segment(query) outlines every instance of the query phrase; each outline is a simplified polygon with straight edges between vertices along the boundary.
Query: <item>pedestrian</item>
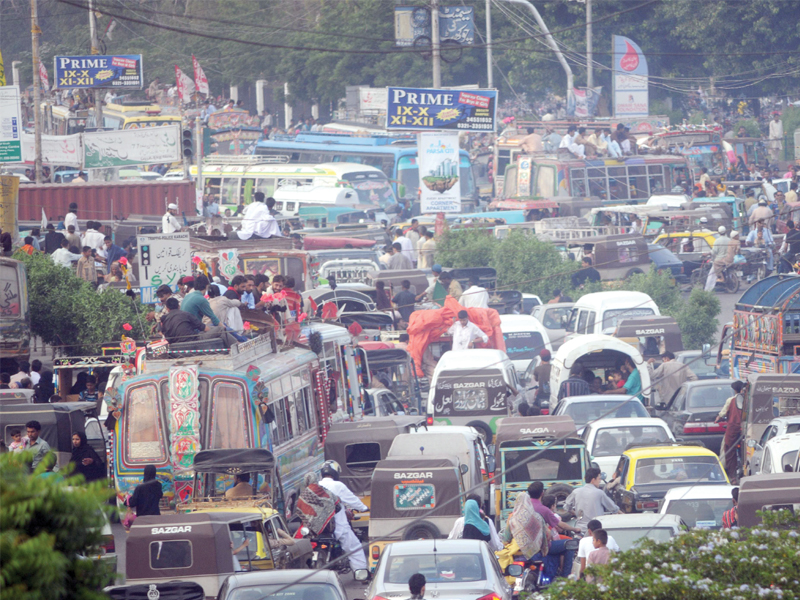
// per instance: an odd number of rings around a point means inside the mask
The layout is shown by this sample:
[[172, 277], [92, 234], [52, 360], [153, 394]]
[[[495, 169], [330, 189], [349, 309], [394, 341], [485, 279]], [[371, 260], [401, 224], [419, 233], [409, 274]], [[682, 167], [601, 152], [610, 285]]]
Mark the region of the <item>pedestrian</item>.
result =
[[571, 276], [571, 280], [573, 288], [581, 288], [586, 282], [590, 283], [599, 282], [601, 279], [600, 273], [592, 266], [593, 262], [591, 257], [585, 255], [582, 259], [582, 268]]
[[581, 376], [583, 369], [580, 364], [576, 363], [571, 368], [569, 378], [562, 382], [559, 388], [557, 397], [559, 401], [565, 397], [589, 395], [591, 392], [589, 385]]
[[767, 199], [762, 197], [758, 202], [757, 207], [752, 212], [748, 220], [749, 225], [752, 227], [760, 220], [764, 220], [768, 226], [771, 226], [774, 214], [772, 210], [768, 207], [768, 203]]
[[599, 517], [608, 512], [615, 513], [621, 512], [619, 508], [604, 491], [599, 488], [602, 480], [600, 468], [592, 467], [585, 471], [585, 485], [572, 491], [564, 503], [564, 511], [577, 517], [578, 521], [588, 521]]
[[[503, 545], [498, 535], [493, 521], [487, 518], [481, 509], [480, 516], [488, 525], [490, 530], [490, 540], [488, 544], [493, 551], [497, 551], [502, 549]], [[463, 536], [465, 521], [465, 516], [463, 515], [454, 521], [453, 527], [448, 535], [448, 539], [461, 539]], [[479, 507], [482, 501], [480, 495], [473, 493], [466, 495], [466, 501], [473, 500]]]
[[51, 254], [51, 258], [55, 264], [59, 265], [66, 268], [71, 268], [73, 264], [81, 258], [81, 254], [74, 253], [69, 250], [70, 242], [67, 238], [63, 238], [60, 242], [60, 247]]
[[76, 274], [77, 276], [85, 281], [95, 284], [97, 283], [97, 271], [95, 267], [95, 262], [92, 250], [92, 248], [88, 246], [82, 246], [82, 257], [77, 261]]
[[422, 263], [419, 268], [431, 268], [435, 263], [435, 256], [437, 244], [434, 238], [434, 232], [429, 230], [425, 231], [425, 240], [422, 244], [421, 251], [421, 257]]
[[769, 139], [768, 144], [770, 161], [776, 163], [780, 160], [780, 155], [783, 148], [782, 140], [784, 136], [783, 126], [779, 112], [773, 112], [773, 120], [769, 122]]
[[326, 461], [321, 470], [321, 478], [319, 485], [337, 496], [344, 506], [334, 516], [334, 537], [340, 542], [342, 549], [347, 556], [351, 569], [355, 571], [368, 568], [365, 554], [360, 542], [351, 528], [344, 508], [361, 511], [367, 511], [368, 507], [339, 479], [339, 465], [333, 461]]
[[57, 232], [53, 224], [49, 223], [46, 228], [47, 232], [44, 239], [45, 252], [51, 255], [61, 247], [61, 242], [67, 238], [60, 232]]
[[534, 380], [537, 384], [535, 399], [536, 404], [541, 406], [543, 402], [549, 402], [551, 393], [550, 387], [551, 363], [551, 352], [545, 348], [540, 351], [540, 364], [534, 368], [533, 374]]
[[104, 241], [105, 236], [98, 230], [102, 228], [102, 223], [95, 221], [87, 221], [87, 230], [82, 237], [82, 244], [91, 248], [96, 252], [102, 252], [105, 250]]
[[162, 484], [156, 477], [156, 467], [153, 465], [148, 465], [144, 467], [143, 482], [136, 487], [132, 495], [127, 499], [126, 503], [129, 508], [136, 509], [136, 516], [161, 516], [159, 503], [163, 495]]
[[671, 351], [666, 351], [661, 355], [662, 363], [658, 367], [654, 368], [655, 358], [649, 359], [647, 368], [651, 378], [652, 386], [658, 393], [660, 401], [665, 404], [669, 402], [679, 387], [686, 381], [696, 381], [698, 378], [687, 365], [675, 361], [675, 356]]
[[489, 296], [487, 290], [483, 287], [480, 286], [479, 276], [473, 274], [469, 279], [470, 286], [463, 293], [461, 297], [461, 305], [465, 308], [489, 308]]
[[[64, 225], [69, 233], [80, 235], [80, 229], [77, 215], [78, 207], [77, 203], [73, 202], [69, 204], [67, 216], [66, 214], [64, 221]], [[75, 246], [80, 247], [80, 241], [77, 245]], [[69, 230], [71, 226], [73, 229]]]
[[400, 228], [395, 228], [393, 244], [400, 244], [402, 253], [407, 257], [412, 266], [416, 259], [412, 242], [409, 238], [405, 236]]
[[13, 453], [17, 453], [22, 452], [28, 448], [29, 441], [27, 437], [23, 437], [21, 429], [13, 428], [8, 432], [12, 440], [8, 447], [8, 450]]
[[410, 241], [412, 249], [412, 254], [411, 258], [412, 262], [415, 266], [419, 263], [418, 244], [420, 237], [418, 219], [415, 218], [411, 220], [411, 225], [404, 235]]
[[167, 212], [162, 217], [162, 233], [166, 234], [171, 233], [180, 232], [182, 228], [177, 218], [178, 211], [179, 209], [177, 204], [169, 203], [167, 208]]
[[477, 326], [469, 320], [469, 316], [466, 310], [462, 310], [458, 312], [458, 318], [446, 332], [452, 336], [452, 350], [455, 351], [469, 349], [473, 347], [475, 340], [480, 339], [485, 345], [489, 341], [488, 336]]
[[18, 372], [11, 376], [9, 384], [13, 384], [15, 383], [19, 384], [23, 379], [31, 377], [30, 372], [31, 368], [31, 364], [27, 361], [21, 361], [18, 365]]
[[31, 468], [34, 471], [48, 453], [51, 449], [48, 443], [44, 440], [40, 438], [40, 433], [42, 428], [40, 423], [34, 419], [26, 423], [26, 429], [28, 441], [26, 450], [34, 450], [34, 453]]
[[75, 432], [72, 436], [72, 452], [70, 463], [75, 464], [74, 473], [82, 475], [87, 483], [106, 477], [106, 470], [103, 463], [95, 451], [88, 443], [85, 433], [81, 432]]
[[41, 374], [38, 383], [34, 385], [34, 401], [37, 403], [49, 403], [51, 398], [55, 393], [55, 387], [53, 381], [54, 373], [50, 371], [46, 371]]
[[424, 600], [425, 589], [426, 585], [426, 579], [424, 575], [420, 573], [415, 573], [410, 577], [408, 582], [409, 590], [411, 595], [409, 600]]
[[406, 279], [401, 282], [401, 291], [392, 298], [393, 304], [400, 316], [402, 322], [409, 323], [411, 314], [415, 311], [415, 295], [410, 291], [411, 285], [409, 280]]
[[444, 305], [445, 296], [450, 296], [460, 303], [463, 295], [463, 291], [459, 282], [453, 278], [451, 272], [444, 272], [439, 276], [438, 281], [443, 292], [444, 290], [444, 295], [437, 295], [442, 293], [436, 289], [434, 291], [434, 302], [438, 303], [441, 302], [440, 306]]
[[[588, 534], [580, 540], [577, 555], [579, 562], [579, 576], [584, 572], [587, 565], [587, 560], [590, 553], [594, 550], [593, 535], [594, 532], [602, 529], [601, 521], [594, 519], [588, 522], [587, 526]], [[611, 535], [607, 535], [606, 547], [613, 552], [620, 552], [620, 548], [618, 544]]]
[[34, 253], [38, 252], [33, 244], [34, 238], [30, 236], [26, 236], [24, 239], [24, 244], [19, 250], [29, 255], [33, 255]]
[[105, 236], [104, 239], [105, 252], [106, 268], [106, 272], [110, 274], [112, 263], [117, 262], [122, 258], [127, 258], [128, 253], [122, 248], [114, 244], [112, 238], [109, 236]]
[[734, 395], [728, 398], [723, 408], [715, 419], [715, 423], [727, 418], [726, 428], [720, 452], [720, 458], [723, 460], [728, 477], [731, 482], [735, 481], [738, 476], [738, 454], [736, 449], [741, 437], [742, 429], [741, 425], [744, 401], [744, 396], [740, 393], [744, 387], [744, 382], [736, 380], [731, 385]]
[[787, 233], [785, 234], [783, 243], [779, 251], [780, 256], [779, 269], [779, 273], [788, 273], [793, 271], [795, 262], [800, 254], [800, 231], [797, 230], [793, 219], [786, 222], [787, 229]]
[[402, 244], [398, 242], [394, 242], [391, 247], [391, 256], [389, 260], [388, 267], [389, 270], [409, 270], [413, 269], [413, 264], [406, 254], [402, 250]]
[[79, 253], [82, 246], [80, 237], [76, 231], [75, 225], [69, 225], [66, 230], [67, 230], [65, 237], [69, 243], [68, 247], [72, 253], [73, 250], [70, 249], [75, 248], [75, 253]]
[[[597, 565], [605, 565], [609, 564], [611, 556], [611, 552], [607, 546], [608, 539], [608, 535], [606, 531], [602, 529], [598, 529], [592, 533], [594, 550], [590, 552], [586, 560], [586, 566]], [[593, 576], [587, 575], [585, 580], [589, 583], [596, 581]], [[597, 579], [598, 584], [602, 581], [599, 577]]]
[[472, 539], [482, 541], [489, 543], [491, 540], [489, 524], [481, 517], [479, 505], [474, 499], [469, 499], [465, 502], [464, 509], [464, 524], [463, 528], [462, 539]]
[[738, 526], [738, 505], [739, 487], [734, 487], [731, 491], [733, 507], [723, 513], [722, 520], [722, 529], [729, 529]]

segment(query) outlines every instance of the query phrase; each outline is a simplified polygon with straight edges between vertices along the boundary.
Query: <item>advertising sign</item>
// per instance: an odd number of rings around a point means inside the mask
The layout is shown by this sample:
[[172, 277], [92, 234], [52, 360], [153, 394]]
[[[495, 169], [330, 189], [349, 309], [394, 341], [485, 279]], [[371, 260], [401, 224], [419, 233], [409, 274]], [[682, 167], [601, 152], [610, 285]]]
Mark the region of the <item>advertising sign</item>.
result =
[[[41, 135], [42, 159], [43, 164], [71, 166], [81, 168], [83, 155], [81, 145], [81, 134], [63, 136]], [[35, 163], [35, 136], [32, 134], [22, 133], [22, 160], [27, 163]]]
[[612, 80], [615, 117], [647, 116], [649, 112], [648, 75], [649, 75], [647, 61], [639, 46], [629, 38], [615, 35], [612, 37], [613, 57], [613, 75]]
[[179, 125], [167, 125], [163, 126], [121, 131], [90, 132], [84, 133], [84, 168], [122, 167], [133, 165], [171, 163], [181, 160], [181, 134]]
[[12, 175], [2, 175], [0, 178], [0, 227], [3, 232], [8, 232], [12, 235], [12, 239], [18, 238], [18, 213], [19, 185], [20, 177]]
[[22, 125], [20, 111], [20, 99], [18, 85], [0, 87], [0, 162], [20, 162], [22, 153], [21, 144]]
[[386, 110], [388, 99], [387, 88], [371, 88], [363, 87], [359, 89], [359, 109], [362, 113], [367, 111], [376, 112], [382, 112]]
[[114, 56], [88, 55], [83, 56], [55, 56], [54, 61], [54, 77], [56, 89], [71, 88], [89, 89], [102, 88], [109, 88], [142, 89], [144, 85], [142, 65], [142, 55], [118, 55]]
[[138, 279], [141, 290], [141, 302], [146, 303], [154, 303], [158, 300], [154, 291], [161, 285], [166, 284], [174, 289], [178, 281], [182, 276], [191, 274], [191, 256], [189, 236], [189, 232], [179, 232], [170, 234], [149, 234], [136, 236], [140, 256], [138, 264]]
[[455, 90], [388, 87], [387, 129], [396, 130], [442, 130], [471, 131], [495, 131], [497, 96], [497, 90]]
[[418, 134], [418, 147], [421, 209], [421, 213], [461, 213], [461, 204], [459, 174], [459, 145], [457, 132], [427, 132]]
[[582, 88], [584, 89], [573, 88], [573, 94], [568, 98], [567, 115], [574, 116], [580, 118], [587, 118], [595, 116], [597, 106], [602, 90], [602, 86], [592, 88]]
[[[395, 8], [395, 38], [397, 46], [413, 46], [416, 40], [423, 38], [428, 46], [430, 45], [432, 32], [430, 8], [416, 6], [401, 6]], [[463, 6], [451, 6], [447, 7], [439, 7], [439, 33], [441, 42], [454, 41], [464, 45], [470, 45], [474, 43], [474, 8]]]

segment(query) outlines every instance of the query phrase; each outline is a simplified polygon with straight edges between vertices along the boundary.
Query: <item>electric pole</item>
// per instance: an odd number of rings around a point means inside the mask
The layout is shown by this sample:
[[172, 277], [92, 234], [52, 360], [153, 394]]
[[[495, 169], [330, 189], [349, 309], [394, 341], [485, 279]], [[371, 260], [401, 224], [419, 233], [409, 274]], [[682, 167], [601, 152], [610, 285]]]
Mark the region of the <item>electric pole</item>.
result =
[[433, 74], [433, 88], [441, 88], [440, 38], [439, 33], [439, 14], [438, 10], [439, 4], [439, 0], [432, 0], [431, 21], [432, 58]]
[[493, 88], [493, 65], [492, 42], [492, 34], [491, 30], [492, 26], [491, 21], [491, 0], [486, 0], [486, 24], [487, 64], [488, 84], [488, 88]]
[[[100, 55], [99, 44], [97, 34], [96, 16], [93, 8], [94, 0], [88, 0], [90, 32], [91, 38], [91, 55]], [[94, 89], [95, 123], [95, 127], [103, 127], [104, 122], [103, 117], [102, 103], [103, 99], [101, 89]]]
[[592, 36], [592, 0], [586, 0], [586, 34], [587, 56], [587, 88], [593, 88], [593, 58], [592, 43], [593, 45]]
[[31, 0], [31, 23], [32, 45], [33, 81], [33, 92], [35, 139], [35, 161], [34, 165], [35, 179], [35, 184], [41, 184], [42, 180], [42, 152], [41, 129], [41, 93], [40, 95], [41, 84], [39, 68], [39, 39], [41, 32], [38, 23], [38, 9], [37, 0]]

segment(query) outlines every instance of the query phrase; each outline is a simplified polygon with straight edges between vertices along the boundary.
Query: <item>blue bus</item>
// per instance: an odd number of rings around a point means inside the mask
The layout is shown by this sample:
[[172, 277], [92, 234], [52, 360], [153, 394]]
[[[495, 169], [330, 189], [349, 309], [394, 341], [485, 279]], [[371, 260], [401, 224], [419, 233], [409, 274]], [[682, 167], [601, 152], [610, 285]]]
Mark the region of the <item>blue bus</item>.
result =
[[[398, 198], [413, 202], [415, 215], [419, 209], [418, 196], [420, 187], [416, 136], [386, 137], [362, 137], [343, 134], [303, 133], [294, 136], [278, 136], [274, 139], [258, 141], [254, 151], [255, 155], [287, 158], [290, 163], [315, 164], [333, 162], [344, 162], [365, 164], [379, 168], [393, 181]], [[479, 194], [469, 156], [465, 150], [460, 150], [460, 181], [463, 212], [472, 212], [479, 209]]]

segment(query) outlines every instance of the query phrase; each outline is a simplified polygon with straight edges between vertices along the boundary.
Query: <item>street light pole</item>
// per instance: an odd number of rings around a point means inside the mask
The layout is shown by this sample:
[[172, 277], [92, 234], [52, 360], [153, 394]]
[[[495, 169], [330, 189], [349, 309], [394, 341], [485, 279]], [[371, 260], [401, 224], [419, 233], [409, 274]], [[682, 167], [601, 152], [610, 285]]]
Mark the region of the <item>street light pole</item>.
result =
[[432, 0], [431, 21], [432, 58], [433, 78], [433, 87], [437, 88], [441, 87], [441, 73], [440, 50], [439, 23], [439, 11], [438, 13], [439, 0]]
[[41, 129], [41, 101], [40, 92], [41, 84], [39, 68], [39, 37], [41, 33], [38, 23], [38, 5], [37, 0], [31, 0], [31, 23], [32, 45], [33, 81], [34, 126], [35, 152], [34, 172], [36, 184], [42, 184], [42, 152]]
[[486, 24], [487, 64], [488, 84], [488, 88], [493, 88], [493, 64], [492, 41], [491, 5], [491, 0], [486, 0]]
[[586, 34], [587, 56], [587, 88], [593, 88], [593, 51], [592, 46], [593, 42], [592, 37], [592, 0], [586, 0]]
[[[91, 41], [91, 54], [96, 55], [100, 54], [99, 44], [97, 34], [96, 18], [93, 6], [93, 0], [88, 0], [89, 18]], [[94, 89], [95, 127], [103, 127], [102, 89]]]

